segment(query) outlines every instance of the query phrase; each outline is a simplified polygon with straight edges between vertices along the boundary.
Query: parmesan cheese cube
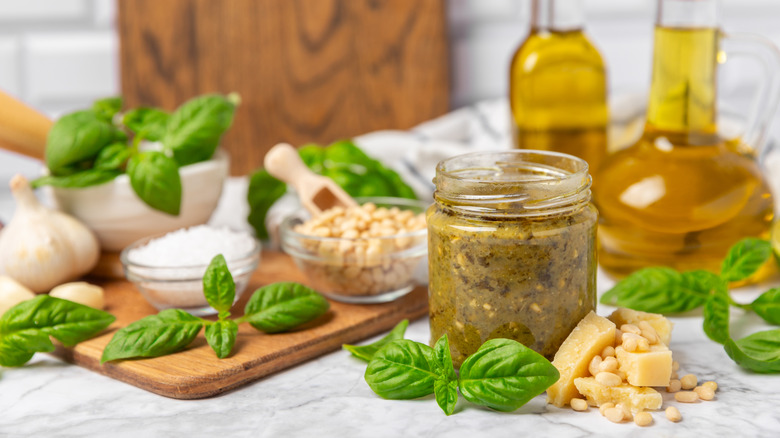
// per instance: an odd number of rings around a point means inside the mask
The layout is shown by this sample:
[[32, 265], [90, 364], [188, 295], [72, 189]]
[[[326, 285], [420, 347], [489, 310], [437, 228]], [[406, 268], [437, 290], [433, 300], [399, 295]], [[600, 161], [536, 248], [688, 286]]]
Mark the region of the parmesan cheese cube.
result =
[[569, 403], [572, 398], [580, 396], [574, 384], [575, 378], [589, 376], [588, 366], [593, 357], [598, 354], [606, 347], [614, 345], [616, 325], [603, 317], [597, 315], [592, 311], [583, 318], [565, 340], [557, 352], [552, 363], [558, 370], [560, 374], [560, 379], [547, 390], [547, 402], [556, 406], [562, 407]]
[[619, 308], [612, 313], [608, 318], [619, 327], [625, 324], [630, 324], [637, 325], [641, 321], [645, 321], [649, 323], [657, 333], [661, 341], [668, 346], [670, 342], [673, 325], [673, 323], [659, 314], [648, 313], [625, 308]]
[[668, 386], [669, 384], [672, 371], [672, 352], [664, 344], [657, 344], [651, 346], [649, 351], [643, 351], [629, 352], [620, 347], [615, 348], [616, 355], [620, 370], [626, 374], [626, 379], [631, 385], [638, 386]]
[[586, 397], [589, 404], [596, 406], [600, 406], [605, 403], [609, 402], [617, 404], [620, 403], [627, 407], [632, 413], [636, 413], [646, 410], [653, 410], [658, 409], [662, 406], [663, 399], [660, 393], [649, 387], [639, 387], [624, 383], [617, 386], [606, 386], [601, 384], [593, 377], [575, 378], [574, 384], [579, 392]]

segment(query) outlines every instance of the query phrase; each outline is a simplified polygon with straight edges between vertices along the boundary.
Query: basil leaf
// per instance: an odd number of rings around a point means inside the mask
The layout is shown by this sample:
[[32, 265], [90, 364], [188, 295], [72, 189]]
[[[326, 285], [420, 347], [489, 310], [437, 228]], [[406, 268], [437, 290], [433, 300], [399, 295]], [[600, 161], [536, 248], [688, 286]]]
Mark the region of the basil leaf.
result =
[[250, 207], [250, 212], [247, 219], [250, 225], [254, 228], [256, 236], [260, 239], [268, 239], [269, 236], [265, 225], [265, 221], [268, 212], [274, 203], [286, 193], [287, 188], [286, 184], [271, 176], [264, 168], [251, 175], [247, 193], [247, 200]]
[[25, 336], [37, 336], [36, 332], [40, 332], [55, 338], [67, 346], [71, 346], [92, 337], [110, 325], [116, 319], [106, 312], [67, 300], [57, 298], [46, 295], [40, 295], [35, 298], [18, 304], [7, 311], [0, 319], [0, 337], [16, 334], [21, 334]]
[[780, 372], [780, 329], [758, 332], [738, 340], [728, 339], [724, 346], [726, 352], [737, 364], [746, 369], [759, 373], [775, 373]]
[[280, 282], [257, 289], [246, 305], [244, 319], [257, 329], [266, 333], [276, 333], [286, 331], [318, 317], [326, 312], [329, 307], [328, 301], [315, 291], [300, 284], [292, 282]]
[[376, 352], [391, 341], [399, 339], [403, 339], [406, 330], [409, 324], [409, 320], [405, 319], [400, 322], [383, 338], [373, 343], [360, 346], [344, 344], [343, 343], [342, 348], [352, 353], [354, 357], [361, 359], [367, 362], [371, 360]]
[[401, 339], [390, 342], [379, 350], [370, 361], [365, 372], [364, 378], [371, 389], [379, 396], [386, 399], [412, 399], [422, 397], [434, 392], [434, 383], [437, 377], [434, 368], [433, 348], [411, 340]]
[[66, 188], [82, 188], [104, 184], [116, 178], [122, 172], [117, 170], [97, 169], [89, 169], [80, 172], [65, 176], [45, 176], [37, 178], [30, 183], [33, 188], [38, 188], [49, 185], [50, 186]]
[[513, 411], [544, 391], [559, 379], [559, 371], [542, 356], [518, 342], [507, 339], [493, 339], [486, 342], [474, 353], [465, 360], [460, 368], [460, 392], [469, 401], [501, 411]]
[[226, 97], [218, 95], [205, 95], [191, 99], [180, 106], [169, 118], [165, 134], [161, 140], [165, 149], [173, 152], [174, 159], [182, 166], [207, 160], [212, 156], [219, 144], [221, 136], [232, 124], [236, 105]]
[[93, 112], [88, 110], [68, 114], [60, 118], [52, 127], [48, 134], [45, 155], [46, 163], [52, 175], [57, 176], [61, 175], [60, 170], [70, 165], [94, 158], [103, 147], [117, 140], [121, 140], [124, 134], [109, 123], [101, 119]]
[[747, 238], [740, 241], [731, 248], [722, 264], [721, 271], [721, 277], [725, 280], [731, 282], [743, 280], [747, 278], [758, 270], [769, 258], [772, 254], [772, 250], [771, 245], [768, 241], [756, 238]]
[[238, 326], [234, 320], [223, 319], [210, 324], [206, 325], [205, 332], [205, 336], [208, 343], [220, 359], [227, 357], [231, 352], [235, 343], [236, 338], [238, 331]]
[[224, 312], [229, 311], [232, 306], [235, 299], [235, 286], [233, 278], [228, 268], [224, 256], [218, 253], [211, 261], [203, 277], [203, 286], [204, 294], [210, 306], [219, 312]]
[[712, 340], [721, 344], [725, 343], [730, 338], [729, 331], [729, 303], [728, 286], [724, 280], [720, 280], [720, 285], [714, 288], [712, 293], [704, 305], [703, 314], [704, 318], [703, 327], [705, 334]]
[[458, 400], [458, 378], [453, 366], [450, 348], [447, 336], [445, 333], [436, 343], [433, 348], [434, 369], [437, 375], [434, 385], [434, 392], [437, 403], [444, 412], [448, 416], [453, 414]]
[[109, 122], [111, 122], [114, 116], [120, 111], [123, 104], [123, 100], [121, 96], [117, 96], [115, 97], [110, 97], [97, 100], [92, 104], [92, 111], [100, 118]]
[[157, 151], [148, 151], [132, 156], [128, 163], [127, 170], [133, 190], [146, 204], [153, 208], [177, 217], [180, 211], [182, 189], [178, 166], [174, 160]]
[[124, 114], [122, 123], [138, 135], [141, 134], [143, 138], [152, 141], [160, 141], [165, 134], [170, 115], [164, 111], [154, 108], [143, 107], [131, 110]]
[[102, 169], [113, 170], [120, 169], [128, 160], [131, 154], [131, 150], [123, 143], [114, 143], [101, 149], [96, 158], [94, 164], [94, 169]]
[[166, 309], [155, 315], [151, 315], [134, 322], [116, 332], [112, 339], [105, 348], [102, 355], [101, 363], [114, 360], [141, 357], [157, 357], [173, 353], [183, 349], [192, 342], [200, 331], [204, 324], [203, 320], [178, 309]]
[[702, 305], [707, 301], [714, 283], [717, 279], [717, 275], [704, 271], [693, 271], [682, 274], [672, 269], [664, 267], [652, 267], [637, 271], [616, 284], [613, 288], [602, 296], [601, 303], [610, 305], [625, 307], [652, 313], [675, 313], [689, 311]]
[[[32, 346], [29, 342], [31, 340], [18, 335], [11, 335], [0, 338], [0, 366], [11, 367], [16, 367], [21, 366], [28, 362], [36, 352], [53, 352], [55, 348], [47, 335], [42, 334], [35, 339], [37, 347]], [[44, 346], [42, 341], [44, 340], [49, 343]]]
[[766, 321], [772, 324], [780, 325], [780, 288], [774, 288], [765, 292], [752, 302], [751, 307], [753, 311]]

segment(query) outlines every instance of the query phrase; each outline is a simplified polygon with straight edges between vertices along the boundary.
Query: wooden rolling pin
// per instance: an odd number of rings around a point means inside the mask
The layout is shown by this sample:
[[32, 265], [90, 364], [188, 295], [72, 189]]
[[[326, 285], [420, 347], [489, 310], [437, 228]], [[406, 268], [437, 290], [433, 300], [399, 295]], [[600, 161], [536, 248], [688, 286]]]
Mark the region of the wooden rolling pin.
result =
[[44, 156], [47, 135], [53, 123], [49, 118], [22, 102], [0, 90], [0, 148], [8, 150], [38, 159], [43, 160]]

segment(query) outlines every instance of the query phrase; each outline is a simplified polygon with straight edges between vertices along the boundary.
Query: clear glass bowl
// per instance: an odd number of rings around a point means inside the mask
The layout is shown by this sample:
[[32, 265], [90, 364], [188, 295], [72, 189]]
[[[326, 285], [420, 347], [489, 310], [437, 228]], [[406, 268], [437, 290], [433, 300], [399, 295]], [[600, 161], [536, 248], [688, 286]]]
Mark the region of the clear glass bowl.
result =
[[[279, 230], [283, 250], [292, 257], [299, 268], [307, 277], [312, 287], [329, 298], [347, 303], [378, 303], [392, 301], [412, 291], [420, 278], [427, 276], [427, 229], [384, 237], [348, 238], [311, 236], [296, 232], [295, 227], [312, 217], [306, 210], [302, 209], [284, 219]], [[425, 212], [429, 204], [421, 201], [400, 198], [378, 197], [356, 198], [360, 204], [372, 202], [378, 207], [396, 208], [412, 211], [416, 214]], [[370, 243], [383, 249], [377, 254], [368, 257], [353, 248], [366, 248]]]
[[[128, 246], [120, 254], [120, 258], [126, 278], [133, 283], [146, 300], [158, 310], [173, 308], [181, 309], [197, 316], [213, 315], [218, 312], [208, 304], [203, 292], [202, 278], [209, 264], [185, 266], [150, 266], [133, 262], [128, 258], [129, 252], [136, 248], [142, 247], [154, 239], [160, 237], [165, 234], [161, 234], [140, 239]], [[247, 286], [251, 275], [259, 265], [261, 244], [253, 238], [252, 248], [249, 252], [226, 262], [233, 277], [236, 289], [236, 301], [240, 298]]]

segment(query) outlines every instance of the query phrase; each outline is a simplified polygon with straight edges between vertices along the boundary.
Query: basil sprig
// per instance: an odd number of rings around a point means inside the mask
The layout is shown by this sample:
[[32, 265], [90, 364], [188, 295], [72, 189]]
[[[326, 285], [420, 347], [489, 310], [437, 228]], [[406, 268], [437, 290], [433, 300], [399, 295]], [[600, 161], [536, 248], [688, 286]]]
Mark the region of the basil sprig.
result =
[[748, 311], [752, 310], [770, 324], [780, 325], [780, 288], [774, 288], [764, 293], [750, 304], [739, 304], [729, 296], [729, 282], [742, 281], [754, 274], [773, 255], [770, 241], [754, 238], [746, 238], [735, 244], [729, 251], [723, 262], [719, 274], [699, 270], [681, 273], [666, 267], [651, 267], [636, 272], [619, 282], [601, 297], [602, 304], [625, 307], [648, 312], [669, 314], [689, 311], [703, 306], [703, 328], [708, 337], [714, 341], [723, 344], [728, 355], [741, 367], [757, 372], [780, 372], [780, 330], [770, 330], [757, 333], [738, 340], [732, 339], [729, 328], [730, 307], [734, 306]]
[[190, 345], [205, 326], [205, 339], [219, 359], [228, 357], [233, 350], [238, 332], [238, 324], [249, 321], [254, 327], [267, 333], [276, 333], [293, 329], [326, 313], [329, 307], [329, 302], [316, 292], [297, 283], [275, 283], [256, 290], [245, 308], [245, 315], [231, 320], [230, 310], [235, 300], [235, 284], [223, 255], [219, 254], [212, 259], [203, 277], [203, 290], [207, 301], [218, 313], [218, 320], [212, 321], [197, 317], [179, 309], [167, 309], [134, 322], [117, 331], [104, 350], [101, 359], [101, 363], [121, 359], [157, 357], [181, 351]]
[[50, 338], [55, 338], [66, 346], [71, 346], [88, 339], [101, 332], [116, 319], [109, 313], [70, 301], [45, 295], [40, 295], [35, 298], [18, 304], [4, 313], [0, 319], [0, 366], [20, 366], [29, 361], [36, 352], [52, 352], [55, 348]]
[[[392, 333], [361, 353], [372, 353], [364, 377], [370, 388], [379, 396], [388, 399], [412, 399], [434, 394], [437, 403], [447, 416], [454, 413], [458, 399], [458, 391], [470, 402], [501, 411], [513, 411], [543, 392], [560, 378], [558, 370], [542, 356], [517, 341], [506, 339], [495, 339], [487, 341], [479, 350], [466, 359], [460, 369], [460, 377], [454, 368], [447, 336], [443, 335], [432, 348], [424, 344], [406, 339], [394, 339], [384, 342], [389, 337], [394, 338], [400, 334], [399, 325]], [[370, 350], [380, 342], [384, 344], [375, 353]]]
[[342, 345], [342, 348], [352, 353], [353, 356], [358, 358], [367, 362], [371, 360], [376, 352], [385, 345], [397, 339], [403, 339], [406, 330], [409, 324], [409, 320], [405, 319], [399, 323], [383, 338], [371, 344], [359, 346], [346, 344]]

